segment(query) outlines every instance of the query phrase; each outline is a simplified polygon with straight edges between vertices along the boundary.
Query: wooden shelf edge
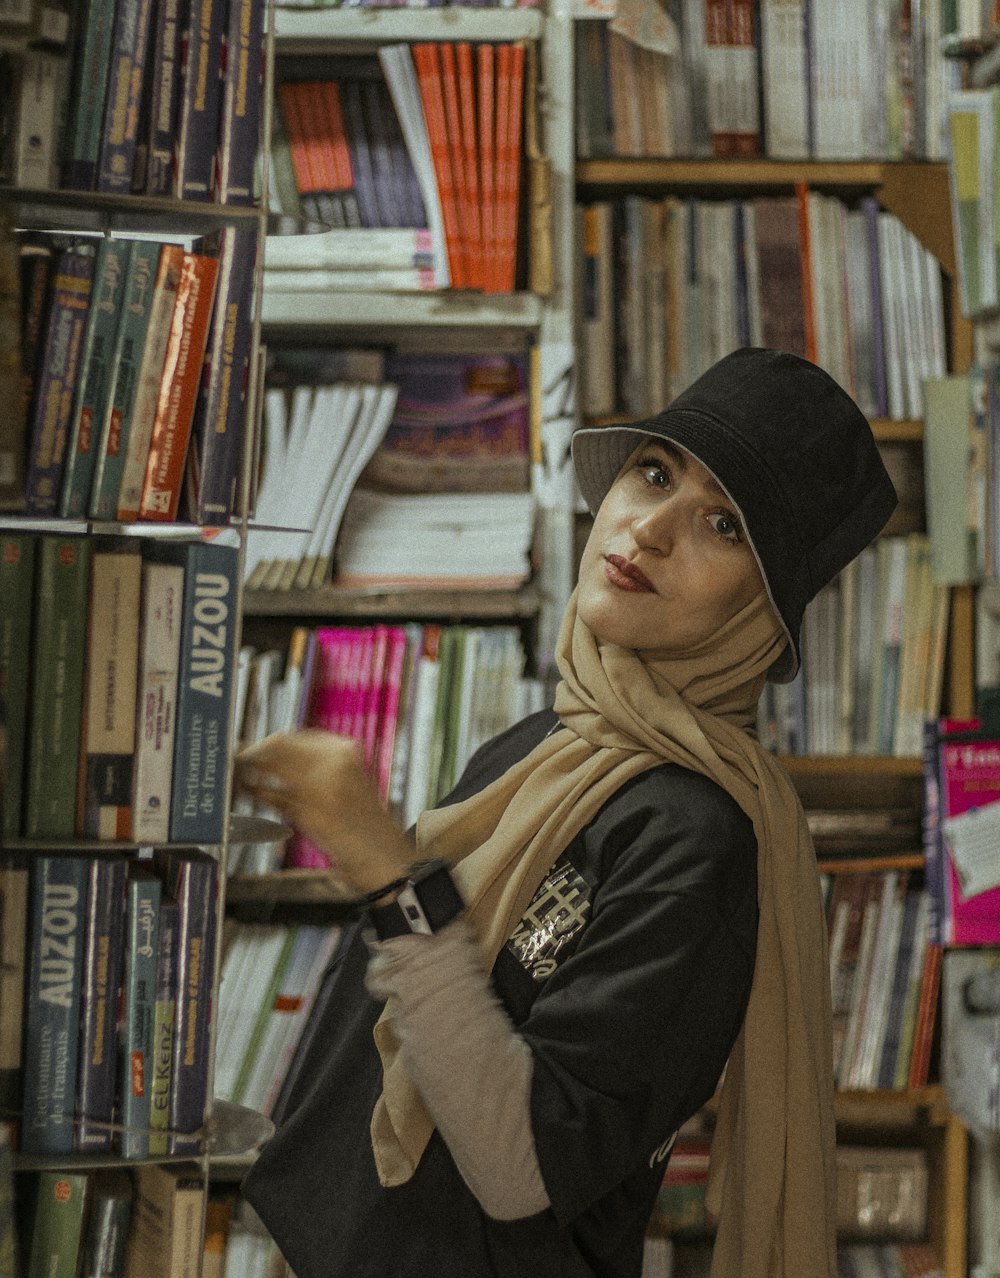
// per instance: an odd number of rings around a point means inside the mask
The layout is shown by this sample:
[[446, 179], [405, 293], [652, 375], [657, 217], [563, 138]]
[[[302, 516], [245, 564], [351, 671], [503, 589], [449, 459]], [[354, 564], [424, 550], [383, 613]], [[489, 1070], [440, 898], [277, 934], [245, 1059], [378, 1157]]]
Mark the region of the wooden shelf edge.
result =
[[791, 777], [802, 776], [816, 777], [831, 776], [870, 776], [874, 774], [885, 777], [918, 777], [922, 775], [922, 760], [918, 757], [898, 757], [867, 755], [811, 755], [805, 756], [779, 755], [779, 761]]
[[850, 161], [747, 159], [612, 157], [614, 158], [577, 160], [575, 171], [577, 184], [585, 186], [664, 185], [700, 187], [711, 186], [738, 188], [767, 187], [793, 187], [800, 182], [819, 187], [838, 187], [852, 189], [875, 189], [902, 177], [911, 178], [947, 169], [939, 161]]
[[301, 616], [374, 618], [403, 615], [415, 619], [439, 616], [479, 617], [490, 619], [519, 619], [535, 616], [540, 605], [537, 587], [529, 585], [515, 591], [442, 590], [409, 591], [396, 589], [380, 591], [327, 587], [313, 591], [245, 591], [243, 599], [243, 616], [248, 617]]

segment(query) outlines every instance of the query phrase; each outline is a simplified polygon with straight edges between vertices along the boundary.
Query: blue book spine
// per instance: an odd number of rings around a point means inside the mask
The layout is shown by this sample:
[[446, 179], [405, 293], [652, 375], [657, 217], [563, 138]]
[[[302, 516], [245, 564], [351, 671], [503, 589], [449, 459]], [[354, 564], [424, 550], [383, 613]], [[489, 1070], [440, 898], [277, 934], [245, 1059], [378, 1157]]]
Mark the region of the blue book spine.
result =
[[204, 371], [192, 429], [193, 437], [189, 457], [189, 472], [193, 477], [193, 519], [203, 525], [224, 523], [235, 508], [236, 485], [241, 457], [252, 338], [252, 292], [257, 250], [257, 237], [255, 229], [227, 228], [220, 233], [219, 272]]
[[207, 200], [212, 199], [222, 92], [221, 83], [223, 36], [227, 19], [227, 0], [191, 0], [186, 26], [182, 34], [182, 63], [176, 167], [176, 196], [181, 199]]
[[62, 1154], [73, 1150], [73, 1135], [88, 884], [88, 859], [79, 857], [41, 855], [32, 861], [29, 886], [30, 904], [21, 1150], [33, 1154]]
[[97, 190], [104, 192], [130, 194], [136, 150], [140, 100], [153, 0], [117, 0], [111, 59], [97, 176]]
[[258, 145], [263, 66], [264, 6], [261, 0], [230, 0], [224, 51], [221, 124], [219, 143], [217, 197], [222, 204], [253, 205]]
[[174, 842], [215, 845], [222, 840], [228, 766], [230, 708], [237, 622], [235, 608], [237, 581], [237, 553], [235, 548], [200, 541], [182, 547], [185, 580], [177, 704], [173, 790], [171, 798], [170, 839]]
[[125, 948], [122, 1021], [120, 1043], [119, 1121], [122, 1127], [121, 1152], [125, 1158], [142, 1158], [148, 1155], [154, 1043], [154, 1023], [159, 911], [162, 893], [161, 881], [148, 864], [136, 862], [129, 867], [125, 921]]
[[85, 935], [79, 1067], [77, 1085], [75, 1146], [79, 1152], [109, 1152], [113, 1149], [112, 1129], [115, 1095], [118, 1003], [121, 984], [124, 934], [122, 921], [125, 915], [126, 861], [122, 858], [99, 857], [90, 862], [87, 921]]
[[79, 19], [80, 38], [75, 57], [75, 73], [71, 100], [73, 109], [67, 113], [63, 176], [63, 185], [73, 190], [92, 190], [95, 184], [114, 27], [115, 7], [104, 0], [92, 0], [85, 8]]
[[174, 188], [174, 154], [179, 96], [182, 5], [179, 0], [159, 0], [156, 9], [155, 25], [152, 42], [152, 60], [155, 68], [150, 87], [147, 164], [145, 190], [149, 195], [170, 195]]
[[165, 895], [161, 902], [155, 1000], [153, 1073], [152, 1078], [149, 1153], [154, 1156], [168, 1154], [168, 1135], [170, 1116], [170, 1090], [174, 1040], [177, 1028], [176, 1018], [178, 969], [177, 952], [179, 933], [179, 906], [169, 895]]
[[43, 516], [55, 514], [60, 490], [73, 395], [77, 375], [85, 325], [90, 304], [94, 269], [94, 254], [68, 250], [61, 254], [56, 268], [46, 330], [45, 346], [35, 391], [30, 432], [29, 466], [26, 487], [26, 513]]
[[199, 1153], [207, 1094], [210, 1018], [214, 978], [218, 893], [217, 864], [212, 857], [199, 849], [157, 849], [157, 857], [166, 888], [178, 902], [177, 973], [174, 1034], [170, 1084], [170, 1128], [168, 1144], [171, 1155]]

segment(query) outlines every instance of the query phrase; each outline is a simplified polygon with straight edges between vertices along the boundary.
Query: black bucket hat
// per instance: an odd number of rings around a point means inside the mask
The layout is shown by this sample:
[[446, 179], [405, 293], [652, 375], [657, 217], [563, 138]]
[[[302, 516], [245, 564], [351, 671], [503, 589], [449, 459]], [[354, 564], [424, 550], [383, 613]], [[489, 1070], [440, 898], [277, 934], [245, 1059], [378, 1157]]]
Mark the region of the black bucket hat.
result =
[[864, 414], [833, 378], [816, 365], [790, 353], [751, 347], [740, 349], [718, 361], [656, 416], [627, 425], [582, 428], [573, 433], [572, 452], [579, 487], [593, 514], [623, 466], [644, 438], [657, 437], [684, 448], [708, 468], [737, 508], [772, 602], [790, 642], [769, 673], [773, 682], [789, 682], [798, 670], [800, 625], [806, 604], [881, 531], [898, 501]]

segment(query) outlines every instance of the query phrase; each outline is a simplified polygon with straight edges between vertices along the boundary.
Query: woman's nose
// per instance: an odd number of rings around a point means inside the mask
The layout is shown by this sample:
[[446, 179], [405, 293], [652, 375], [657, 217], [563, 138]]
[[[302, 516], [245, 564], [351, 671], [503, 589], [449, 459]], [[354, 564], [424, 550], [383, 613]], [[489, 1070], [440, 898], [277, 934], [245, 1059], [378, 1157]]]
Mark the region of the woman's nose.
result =
[[673, 547], [677, 532], [678, 513], [674, 503], [668, 500], [664, 500], [651, 509], [636, 515], [632, 521], [631, 530], [637, 544], [640, 548], [653, 550], [667, 555]]

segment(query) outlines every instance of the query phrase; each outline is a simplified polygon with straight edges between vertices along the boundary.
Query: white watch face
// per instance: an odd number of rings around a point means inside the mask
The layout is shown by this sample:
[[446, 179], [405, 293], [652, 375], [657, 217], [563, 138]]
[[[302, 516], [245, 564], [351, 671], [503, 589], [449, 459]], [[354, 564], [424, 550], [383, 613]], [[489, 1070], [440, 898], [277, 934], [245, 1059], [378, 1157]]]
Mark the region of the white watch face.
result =
[[413, 884], [409, 883], [400, 890], [396, 898], [397, 904], [403, 913], [412, 932], [430, 935], [434, 931], [417, 897]]

